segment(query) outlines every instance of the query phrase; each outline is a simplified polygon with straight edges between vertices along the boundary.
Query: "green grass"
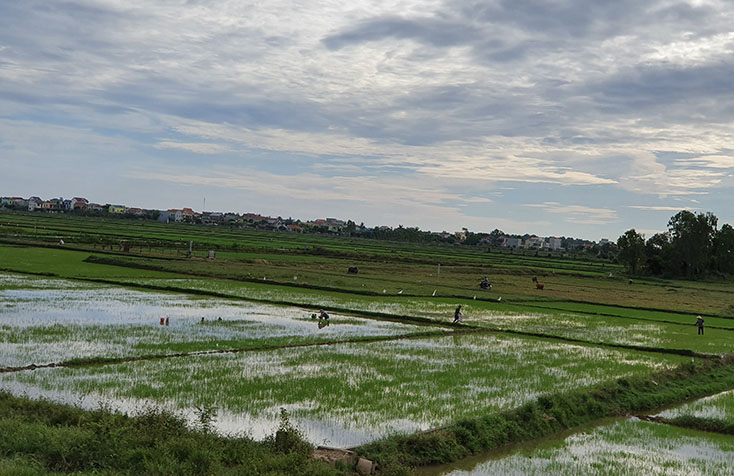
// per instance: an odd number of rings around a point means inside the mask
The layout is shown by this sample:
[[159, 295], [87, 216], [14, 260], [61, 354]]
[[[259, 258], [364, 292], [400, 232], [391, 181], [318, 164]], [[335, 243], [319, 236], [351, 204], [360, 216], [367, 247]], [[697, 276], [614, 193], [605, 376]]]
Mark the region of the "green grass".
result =
[[289, 445], [276, 445], [274, 437], [260, 444], [245, 436], [222, 438], [206, 430], [206, 425], [191, 429], [179, 416], [141, 407], [134, 418], [101, 408], [93, 411], [85, 411], [71, 407], [14, 397], [5, 392], [0, 393], [0, 475], [59, 475], [64, 474], [122, 476], [155, 475], [188, 476], [200, 475], [245, 476], [297, 474], [319, 476], [334, 476], [352, 474], [347, 471], [340, 471], [308, 458], [311, 447], [295, 438], [288, 439]]

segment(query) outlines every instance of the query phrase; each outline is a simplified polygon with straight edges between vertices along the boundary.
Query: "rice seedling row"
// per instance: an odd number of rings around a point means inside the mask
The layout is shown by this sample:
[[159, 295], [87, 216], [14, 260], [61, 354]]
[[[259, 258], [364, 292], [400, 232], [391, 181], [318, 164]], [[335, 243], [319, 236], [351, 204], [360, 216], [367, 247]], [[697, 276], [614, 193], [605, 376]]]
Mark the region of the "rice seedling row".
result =
[[343, 446], [358, 444], [393, 432], [423, 430], [464, 418], [515, 407], [542, 394], [587, 386], [603, 381], [676, 365], [683, 360], [675, 356], [654, 355], [545, 341], [541, 339], [479, 335], [459, 335], [449, 337], [273, 350], [243, 354], [222, 354], [157, 361], [133, 362], [92, 367], [43, 369], [0, 376], [3, 386], [20, 391], [29, 388], [39, 392], [63, 392], [97, 401], [153, 401], [186, 409], [212, 405], [222, 410], [223, 428], [232, 429], [228, 415], [246, 415], [252, 420], [274, 421], [281, 407], [287, 409], [310, 437], [320, 438], [326, 432], [330, 433], [329, 444]]

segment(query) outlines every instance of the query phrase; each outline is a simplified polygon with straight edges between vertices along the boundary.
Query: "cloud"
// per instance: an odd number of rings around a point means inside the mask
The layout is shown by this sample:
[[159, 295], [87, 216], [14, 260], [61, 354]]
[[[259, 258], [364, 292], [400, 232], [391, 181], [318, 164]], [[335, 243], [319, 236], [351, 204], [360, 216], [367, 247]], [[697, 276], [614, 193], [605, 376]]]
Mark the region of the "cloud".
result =
[[[672, 211], [677, 212], [681, 210], [681, 207], [665, 206], [645, 206], [639, 205], [635, 206], [631, 204], [628, 208], [643, 210], [654, 211]], [[698, 210], [698, 208], [693, 208], [689, 207], [686, 209], [693, 210]]]
[[206, 143], [185, 143], [169, 141], [162, 141], [157, 144], [154, 147], [158, 149], [171, 149], [184, 150], [198, 154], [209, 154], [209, 155], [222, 153], [230, 150], [229, 148], [220, 144]]
[[526, 204], [523, 206], [534, 208], [539, 208], [545, 213], [556, 215], [562, 215], [565, 222], [591, 225], [599, 225], [617, 222], [618, 220], [617, 210], [605, 208], [594, 208], [581, 205], [562, 205], [556, 202], [546, 202], [539, 204]]
[[[34, 161], [39, 168], [70, 159], [89, 164], [112, 161], [137, 171], [132, 176], [154, 196], [160, 185], [207, 188], [247, 195], [249, 204], [299, 206], [298, 201], [349, 215], [364, 213], [376, 219], [440, 225], [439, 219], [454, 224], [552, 227], [560, 221], [572, 232], [592, 231], [630, 219], [629, 203], [648, 203], [652, 195], [669, 200], [699, 198], [701, 209], [726, 210], [733, 197], [731, 113], [734, 103], [731, 92], [734, 10], [728, 1], [636, 1], [566, 0], [547, 2], [524, 0], [433, 0], [382, 2], [326, 2], [274, 0], [257, 4], [226, 0], [214, 3], [131, 0], [74, 0], [59, 2], [0, 2], [0, 149], [9, 161]], [[521, 207], [530, 216], [517, 216], [521, 193], [532, 186], [546, 193], [548, 202], [584, 203], [590, 210], [567, 209], [569, 219], [540, 207]], [[97, 182], [98, 168], [76, 169], [57, 179]], [[17, 177], [0, 177], [0, 188], [18, 183]], [[619, 207], [618, 220], [598, 211]], [[200, 165], [192, 154], [206, 154], [206, 165]], [[232, 178], [229, 170], [259, 179]], [[540, 211], [554, 217], [553, 222], [532, 214]], [[186, 171], [169, 174], [172, 163]]]

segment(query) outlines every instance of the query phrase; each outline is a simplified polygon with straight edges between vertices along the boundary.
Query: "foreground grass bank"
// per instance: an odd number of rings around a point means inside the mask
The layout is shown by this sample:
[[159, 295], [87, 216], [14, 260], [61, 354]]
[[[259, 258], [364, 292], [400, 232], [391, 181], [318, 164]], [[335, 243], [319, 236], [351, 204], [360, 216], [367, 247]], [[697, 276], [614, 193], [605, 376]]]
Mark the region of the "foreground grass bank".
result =
[[512, 443], [526, 441], [608, 417], [647, 412], [668, 405], [734, 388], [734, 358], [701, 360], [647, 376], [632, 377], [615, 380], [589, 389], [544, 396], [513, 410], [459, 422], [439, 430], [424, 433], [394, 436], [362, 446], [357, 450], [362, 454], [381, 463], [386, 467], [412, 467], [452, 462], [485, 451]]
[[277, 433], [259, 443], [245, 436], [224, 438], [208, 430], [206, 412], [202, 412], [200, 428], [190, 428], [183, 420], [171, 414], [150, 410], [143, 410], [134, 418], [102, 409], [90, 412], [67, 406], [15, 397], [0, 391], [0, 474], [24, 476], [73, 474], [77, 476], [94, 475], [120, 476], [125, 475], [172, 475], [275, 476], [296, 475], [319, 476], [342, 476], [353, 474], [345, 469], [341, 470], [310, 459], [312, 447], [299, 438], [298, 430], [291, 428], [286, 419]]

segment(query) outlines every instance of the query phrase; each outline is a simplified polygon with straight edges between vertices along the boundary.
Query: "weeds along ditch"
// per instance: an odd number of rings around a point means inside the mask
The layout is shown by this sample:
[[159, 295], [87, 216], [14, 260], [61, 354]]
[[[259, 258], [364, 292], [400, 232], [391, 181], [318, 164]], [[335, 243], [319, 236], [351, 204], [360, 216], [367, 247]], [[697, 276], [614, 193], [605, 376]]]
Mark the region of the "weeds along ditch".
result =
[[144, 361], [75, 368], [58, 368], [1, 374], [2, 387], [38, 395], [77, 397], [92, 405], [104, 400], [116, 407], [133, 407], [150, 401], [188, 413], [198, 407], [213, 407], [219, 410], [216, 424], [223, 431], [250, 430], [257, 439], [270, 432], [281, 408], [286, 408], [310, 441], [335, 446], [352, 446], [398, 432], [411, 432], [433, 428], [464, 418], [475, 418], [492, 412], [514, 408], [543, 394], [590, 386], [609, 379], [648, 373], [680, 364], [685, 358], [560, 343], [531, 338], [481, 335], [458, 335], [449, 337], [406, 339], [384, 342], [340, 344], [306, 348], [278, 349], [256, 352], [185, 357], [160, 361]]
[[484, 454], [455, 465], [431, 468], [416, 471], [416, 476], [474, 476], [519, 475], [533, 476], [550, 475], [578, 475], [609, 476], [641, 474], [672, 476], [704, 475], [719, 476], [734, 474], [734, 438], [725, 436], [642, 421], [633, 418], [619, 420], [579, 431], [561, 439], [554, 439], [538, 444], [520, 444], [509, 454], [505, 451]]
[[667, 418], [675, 418], [683, 416], [690, 416], [703, 419], [713, 419], [725, 421], [734, 425], [734, 390], [724, 392], [700, 399], [663, 411], [656, 416]]
[[657, 414], [651, 420], [660, 423], [668, 424], [680, 427], [728, 435], [734, 439], [734, 389], [680, 405]]

